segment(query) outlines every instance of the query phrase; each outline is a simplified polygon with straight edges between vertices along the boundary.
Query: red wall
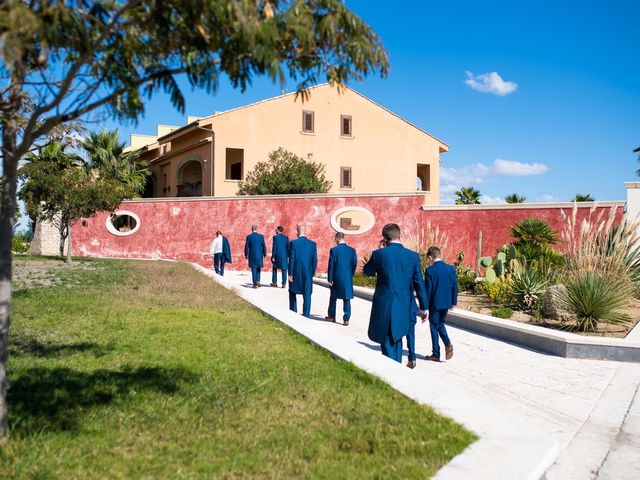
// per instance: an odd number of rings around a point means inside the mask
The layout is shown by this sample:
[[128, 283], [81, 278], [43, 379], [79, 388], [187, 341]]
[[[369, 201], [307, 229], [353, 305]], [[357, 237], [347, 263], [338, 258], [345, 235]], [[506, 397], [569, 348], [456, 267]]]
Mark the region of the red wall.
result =
[[230, 241], [233, 263], [226, 268], [239, 269], [248, 268], [243, 256], [244, 240], [254, 223], [265, 236], [268, 251], [271, 252], [271, 240], [276, 226], [282, 225], [290, 239], [295, 238], [295, 226], [304, 223], [307, 227], [307, 236], [318, 243], [319, 271], [326, 272], [329, 248], [335, 245], [333, 238], [335, 233], [330, 224], [331, 214], [339, 208], [347, 206], [362, 206], [371, 211], [376, 219], [374, 227], [366, 233], [347, 237], [347, 242], [357, 249], [359, 257], [377, 247], [383, 225], [390, 222], [414, 221], [425, 198], [420, 195], [403, 196], [268, 198], [211, 199], [187, 201], [129, 201], [122, 204], [119, 210], [128, 210], [138, 215], [141, 221], [139, 230], [130, 236], [120, 237], [112, 235], [105, 229], [106, 213], [101, 213], [94, 217], [78, 223], [73, 227], [73, 254], [83, 256], [173, 259], [186, 260], [210, 266], [209, 247], [216, 230], [221, 230]]
[[[214, 199], [191, 200], [133, 201], [124, 202], [119, 209], [133, 212], [141, 218], [140, 228], [133, 235], [122, 237], [113, 235], [106, 230], [106, 212], [77, 223], [73, 228], [73, 254], [83, 256], [172, 259], [191, 261], [210, 266], [209, 246], [216, 230], [222, 230], [229, 239], [233, 257], [232, 269], [247, 269], [247, 264], [243, 257], [244, 240], [252, 224], [256, 224], [265, 236], [268, 250], [271, 251], [271, 238], [277, 225], [283, 225], [288, 236], [295, 239], [295, 226], [302, 223], [307, 225], [307, 236], [318, 243], [319, 271], [326, 271], [329, 249], [334, 245], [333, 238], [335, 233], [330, 224], [330, 216], [339, 208], [349, 206], [363, 206], [373, 213], [375, 221], [373, 228], [364, 234], [347, 236], [347, 242], [356, 248], [360, 259], [377, 246], [383, 225], [392, 221], [401, 225], [406, 240], [430, 218], [432, 226], [446, 232], [449, 239], [449, 260], [453, 259], [458, 251], [465, 251], [467, 264], [475, 266], [479, 231], [483, 232], [483, 255], [493, 256], [499, 247], [510, 240], [509, 227], [523, 218], [536, 217], [543, 219], [560, 232], [564, 223], [561, 218], [560, 207], [521, 208], [517, 207], [454, 209], [432, 207], [422, 211], [423, 196], [419, 195], [405, 196], [371, 196], [337, 197], [329, 196]], [[589, 214], [589, 206], [579, 208], [579, 219]], [[565, 212], [571, 215], [571, 207], [565, 206]], [[265, 267], [270, 270], [270, 261]]]

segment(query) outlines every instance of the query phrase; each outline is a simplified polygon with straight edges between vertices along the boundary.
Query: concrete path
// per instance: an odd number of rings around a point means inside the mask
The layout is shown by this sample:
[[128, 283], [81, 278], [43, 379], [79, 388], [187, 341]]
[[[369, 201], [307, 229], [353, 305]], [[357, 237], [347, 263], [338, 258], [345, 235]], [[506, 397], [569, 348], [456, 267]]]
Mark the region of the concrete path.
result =
[[[545, 475], [549, 480], [599, 478], [640, 479], [640, 369], [638, 365], [604, 361], [568, 359], [547, 355], [451, 327], [449, 333], [455, 348], [455, 355], [450, 361], [437, 364], [422, 360], [430, 351], [430, 338], [427, 325], [418, 324], [416, 335], [418, 366], [413, 371], [382, 356], [378, 346], [366, 338], [371, 302], [357, 298], [352, 300], [353, 313], [349, 327], [323, 321], [328, 304], [329, 290], [315, 285], [310, 320], [288, 311], [288, 293], [286, 289], [266, 287], [251, 289], [249, 273], [228, 271], [222, 278], [201, 267], [195, 267], [233, 291], [270, 316], [290, 326], [320, 346], [385, 380], [396, 389], [454, 419], [479, 435], [480, 439], [441, 470], [436, 478], [538, 479]], [[270, 281], [270, 273], [262, 275], [263, 281]], [[338, 301], [338, 318], [342, 304]]]

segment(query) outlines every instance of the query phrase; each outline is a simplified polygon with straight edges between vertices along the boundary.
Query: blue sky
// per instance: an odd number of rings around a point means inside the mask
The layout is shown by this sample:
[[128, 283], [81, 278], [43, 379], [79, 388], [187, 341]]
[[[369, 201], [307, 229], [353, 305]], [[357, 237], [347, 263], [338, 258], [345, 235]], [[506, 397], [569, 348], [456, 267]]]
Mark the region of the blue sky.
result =
[[[576, 193], [590, 193], [598, 200], [617, 200], [626, 197], [623, 182], [636, 180], [637, 161], [632, 149], [640, 145], [640, 41], [637, 35], [637, 20], [640, 16], [640, 1], [598, 1], [478, 2], [393, 1], [347, 0], [346, 4], [372, 26], [385, 43], [392, 64], [387, 79], [371, 78], [351, 86], [449, 144], [450, 152], [442, 155], [442, 202], [451, 202], [456, 187], [473, 185], [482, 191], [485, 201], [497, 201], [512, 191], [526, 196], [529, 201], [569, 200]], [[215, 96], [185, 87], [188, 115], [206, 115], [279, 94], [282, 87], [258, 78], [245, 94], [234, 90], [224, 80]], [[173, 109], [165, 95], [157, 95], [148, 102], [146, 113], [137, 126], [108, 123], [107, 127], [119, 127], [124, 139], [132, 132], [154, 134], [156, 123], [183, 125], [186, 118]]]

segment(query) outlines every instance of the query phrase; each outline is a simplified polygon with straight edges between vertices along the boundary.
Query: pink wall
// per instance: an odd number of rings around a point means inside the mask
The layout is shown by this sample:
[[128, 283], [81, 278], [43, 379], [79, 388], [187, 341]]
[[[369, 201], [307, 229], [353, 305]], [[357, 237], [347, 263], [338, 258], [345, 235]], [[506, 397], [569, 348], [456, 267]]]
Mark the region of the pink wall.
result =
[[[346, 236], [348, 243], [356, 248], [360, 259], [377, 246], [383, 224], [391, 222], [400, 223], [406, 238], [430, 218], [433, 226], [445, 231], [449, 238], [449, 260], [460, 250], [466, 252], [466, 264], [475, 265], [478, 232], [483, 231], [483, 255], [494, 255], [497, 248], [510, 240], [508, 231], [511, 225], [526, 217], [541, 217], [560, 232], [563, 223], [559, 206], [523, 207], [519, 206], [458, 208], [444, 207], [430, 207], [426, 210], [421, 209], [424, 197], [420, 195], [390, 195], [386, 196], [320, 196], [214, 199], [129, 201], [122, 204], [119, 210], [128, 210], [138, 215], [141, 221], [139, 230], [129, 236], [120, 237], [109, 233], [105, 227], [107, 214], [103, 213], [73, 226], [73, 254], [83, 256], [95, 256], [186, 260], [212, 266], [207, 252], [215, 230], [221, 229], [230, 240], [233, 262], [228, 268], [245, 270], [248, 266], [243, 257], [244, 240], [254, 222], [265, 235], [269, 252], [271, 248], [271, 237], [277, 225], [283, 225], [290, 238], [295, 238], [295, 225], [303, 223], [307, 226], [307, 236], [318, 243], [319, 271], [326, 271], [329, 250], [333, 245], [334, 231], [330, 224], [330, 216], [339, 208], [349, 206], [361, 206], [372, 212], [376, 221], [372, 229], [361, 235]], [[589, 214], [589, 206], [579, 208], [580, 219]], [[564, 205], [565, 212], [571, 214], [571, 206]], [[271, 270], [267, 261], [266, 269]]]
[[347, 206], [362, 206], [371, 211], [376, 219], [374, 227], [362, 235], [347, 236], [348, 243], [357, 249], [359, 257], [377, 246], [382, 227], [385, 223], [414, 221], [424, 200], [422, 195], [405, 196], [303, 197], [284, 198], [280, 197], [257, 198], [210, 199], [186, 201], [124, 201], [119, 210], [130, 211], [138, 215], [141, 221], [139, 230], [130, 236], [120, 237], [111, 234], [105, 229], [106, 213], [102, 213], [83, 222], [78, 222], [73, 228], [73, 254], [83, 256], [174, 259], [186, 260], [212, 266], [208, 255], [210, 243], [216, 230], [221, 230], [229, 238], [234, 263], [226, 268], [247, 269], [247, 264], [243, 256], [244, 242], [252, 224], [256, 224], [265, 237], [269, 253], [271, 249], [271, 238], [277, 225], [282, 225], [290, 238], [295, 238], [295, 225], [303, 223], [307, 226], [307, 236], [318, 243], [319, 271], [326, 271], [329, 248], [335, 245], [333, 238], [335, 233], [330, 224], [330, 216], [337, 209]]

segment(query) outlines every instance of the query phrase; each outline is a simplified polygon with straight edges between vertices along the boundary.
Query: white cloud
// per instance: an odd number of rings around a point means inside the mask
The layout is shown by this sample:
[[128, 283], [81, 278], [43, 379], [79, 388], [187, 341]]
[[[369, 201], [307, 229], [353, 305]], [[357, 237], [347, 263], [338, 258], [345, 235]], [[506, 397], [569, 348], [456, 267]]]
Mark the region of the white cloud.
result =
[[467, 78], [464, 83], [471, 88], [479, 92], [495, 94], [495, 95], [504, 96], [514, 92], [517, 88], [517, 83], [503, 80], [497, 72], [484, 73], [476, 76], [470, 71], [465, 72]]
[[[452, 195], [463, 186], [476, 186], [489, 183], [501, 176], [525, 176], [540, 175], [550, 171], [547, 165], [539, 163], [527, 163], [509, 160], [500, 159], [498, 158], [490, 165], [479, 163], [458, 168], [452, 167], [446, 168], [442, 168], [440, 172], [440, 179], [441, 203], [445, 204], [454, 203], [455, 197]], [[481, 201], [483, 203], [505, 203], [504, 198], [494, 197], [483, 195]], [[536, 201], [555, 201], [553, 197], [543, 200], [544, 196]]]
[[511, 176], [525, 176], [540, 175], [549, 171], [549, 167], [547, 165], [539, 163], [526, 163], [515, 161], [500, 159], [495, 159], [493, 166], [493, 172], [498, 175]]
[[483, 204], [505, 204], [506, 202], [503, 198], [497, 197], [492, 197], [488, 195], [487, 195], [482, 194], [480, 198], [480, 203]]
[[557, 200], [554, 196], [547, 194], [545, 194], [540, 196], [535, 199], [536, 202], [556, 202]]

